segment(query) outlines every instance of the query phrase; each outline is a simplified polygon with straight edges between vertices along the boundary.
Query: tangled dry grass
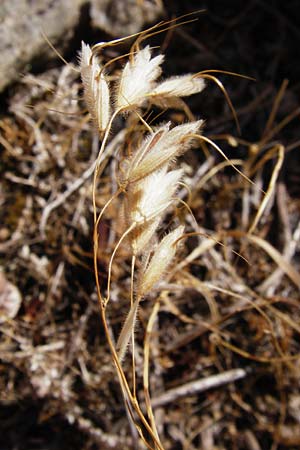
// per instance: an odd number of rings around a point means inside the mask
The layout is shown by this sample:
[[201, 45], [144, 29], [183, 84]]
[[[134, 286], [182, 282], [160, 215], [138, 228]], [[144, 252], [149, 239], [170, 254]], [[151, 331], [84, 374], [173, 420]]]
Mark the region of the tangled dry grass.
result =
[[[88, 89], [89, 107], [96, 129], [91, 126], [83, 98], [83, 91], [77, 67], [70, 64], [37, 76], [27, 75], [15, 95], [10, 98], [9, 114], [1, 118], [2, 172], [2, 210], [4, 214], [0, 234], [1, 263], [5, 270], [0, 280], [1, 298], [1, 390], [2, 448], [7, 440], [11, 448], [45, 448], [45, 437], [53, 433], [47, 448], [113, 449], [142, 448], [147, 443], [153, 448], [212, 449], [246, 448], [252, 450], [297, 448], [300, 442], [299, 351], [299, 233], [299, 203], [281, 175], [287, 156], [298, 150], [298, 143], [283, 144], [276, 136], [300, 112], [298, 107], [277, 121], [277, 115], [287, 90], [286, 82], [274, 96], [262, 136], [254, 142], [218, 130], [218, 122], [213, 125], [214, 132], [202, 139], [196, 137], [201, 123], [190, 119], [197, 114], [175, 96], [164, 96], [167, 81], [154, 86], [162, 60], [160, 56], [151, 57], [149, 46], [134, 47], [127, 64], [101, 50], [101, 64], [109, 63], [109, 71], [103, 73], [90, 48], [84, 46], [80, 70], [95, 70], [104, 86]], [[122, 74], [131, 69], [141, 55], [140, 78], [148, 62], [153, 76], [140, 91], [122, 84]], [[118, 85], [115, 120], [107, 96], [109, 87]], [[211, 140], [224, 150], [230, 161], [220, 155]], [[157, 148], [163, 137], [169, 138], [168, 145]], [[94, 266], [97, 274], [98, 296], [94, 284]], [[204, 87], [200, 77], [194, 93]], [[129, 341], [134, 342], [134, 359], [131, 355]], [[94, 101], [108, 114], [99, 114]], [[99, 153], [99, 130], [104, 144]], [[84, 74], [83, 83], [90, 83], [89, 74]], [[139, 322], [134, 324], [139, 304]], [[99, 321], [99, 303], [103, 321]], [[153, 100], [150, 115], [149, 98]]]

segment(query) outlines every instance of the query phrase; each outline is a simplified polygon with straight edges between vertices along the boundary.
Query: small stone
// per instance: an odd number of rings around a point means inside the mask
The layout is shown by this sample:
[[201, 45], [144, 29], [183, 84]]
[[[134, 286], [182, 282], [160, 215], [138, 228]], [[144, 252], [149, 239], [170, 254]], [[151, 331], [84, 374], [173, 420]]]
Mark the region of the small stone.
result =
[[22, 299], [20, 292], [16, 286], [11, 283], [5, 278], [4, 274], [0, 270], [0, 323], [4, 323], [6, 320], [15, 318], [18, 312], [21, 305]]
[[2, 227], [4, 228], [0, 228], [0, 242], [3, 242], [9, 239], [10, 235], [10, 232], [8, 228]]

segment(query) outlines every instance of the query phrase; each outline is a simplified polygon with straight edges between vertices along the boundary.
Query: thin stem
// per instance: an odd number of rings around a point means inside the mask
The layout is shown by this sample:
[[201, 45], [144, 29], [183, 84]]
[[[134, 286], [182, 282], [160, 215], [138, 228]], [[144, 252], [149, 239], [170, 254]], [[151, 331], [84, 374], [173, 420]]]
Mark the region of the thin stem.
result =
[[147, 326], [146, 330], [146, 334], [144, 344], [144, 362], [143, 379], [145, 402], [147, 410], [147, 414], [152, 427], [158, 441], [160, 442], [158, 432], [156, 427], [155, 420], [152, 408], [150, 395], [149, 388], [149, 365], [150, 347], [150, 343], [151, 335], [154, 323], [160, 308], [160, 302], [158, 298], [152, 310]]
[[236, 126], [239, 134], [241, 134], [241, 131], [237, 115], [235, 109], [227, 92], [221, 81], [217, 78], [214, 76], [203, 72], [199, 74], [199, 77], [206, 79], [211, 80], [216, 83], [223, 93], [235, 120]]
[[[101, 309], [101, 315], [103, 323], [106, 336], [112, 355], [114, 363], [116, 366], [119, 377], [120, 383], [125, 396], [127, 397], [130, 403], [140, 419], [145, 428], [150, 435], [158, 449], [159, 450], [164, 450], [162, 446], [158, 441], [151, 427], [145, 417], [136, 399], [132, 395], [126, 377], [122, 368], [111, 337], [108, 328], [106, 320], [105, 309], [103, 303], [100, 303]], [[139, 426], [137, 426], [137, 429], [142, 438], [145, 439], [143, 435]]]
[[113, 260], [118, 249], [120, 245], [127, 235], [136, 227], [136, 223], [134, 221], [127, 230], [123, 233], [115, 247], [111, 256], [109, 264], [108, 276], [107, 285], [107, 296], [105, 302], [105, 306], [106, 306], [109, 300], [110, 296], [110, 292], [111, 276], [112, 266]]
[[[150, 435], [154, 442], [157, 446], [159, 450], [164, 450], [160, 443], [158, 442], [156, 437], [152, 429], [141, 410], [137, 400], [133, 397], [119, 359], [107, 324], [106, 317], [106, 305], [103, 298], [101, 294], [99, 278], [98, 271], [97, 256], [97, 252], [98, 246], [96, 236], [97, 238], [97, 234], [94, 230], [94, 263], [96, 286], [101, 317], [106, 337], [119, 378], [121, 387], [124, 394], [125, 398], [127, 398], [132, 407], [135, 411], [145, 428]], [[141, 429], [137, 425], [137, 429], [142, 439], [144, 439]]]
[[95, 225], [97, 221], [96, 197], [96, 187], [97, 177], [99, 172], [99, 168], [101, 160], [101, 157], [105, 149], [105, 147], [113, 121], [117, 115], [120, 111], [118, 108], [113, 114], [111, 118], [105, 131], [105, 132], [95, 164], [95, 168], [93, 182], [92, 195], [93, 201], [94, 223]]
[[[132, 343], [132, 370], [133, 390], [133, 396], [136, 400], [136, 377], [135, 356], [135, 342], [134, 327], [133, 325], [131, 337]], [[130, 303], [132, 309], [134, 302], [134, 273], [136, 256], [134, 255], [132, 256], [131, 269], [131, 278], [130, 299]]]
[[[229, 164], [230, 166], [234, 168], [234, 170], [238, 173], [248, 182], [252, 185], [255, 185], [255, 183], [242, 172], [238, 169], [226, 155], [217, 144], [216, 144], [210, 139], [202, 135], [192, 134], [187, 137], [191, 137], [191, 136], [200, 140], [208, 143], [220, 153], [223, 157]], [[265, 193], [262, 189], [261, 191], [265, 194]]]
[[96, 220], [95, 224], [95, 228], [98, 229], [100, 221], [104, 213], [107, 208], [111, 203], [122, 191], [121, 187], [120, 189], [117, 190], [106, 203], [99, 214]]
[[248, 234], [252, 234], [264, 212], [267, 205], [275, 190], [276, 182], [278, 178], [280, 170], [282, 166], [284, 160], [285, 150], [283, 145], [279, 144], [277, 149], [278, 151], [278, 159], [273, 170], [269, 183], [266, 193], [260, 205], [253, 221], [248, 231]]

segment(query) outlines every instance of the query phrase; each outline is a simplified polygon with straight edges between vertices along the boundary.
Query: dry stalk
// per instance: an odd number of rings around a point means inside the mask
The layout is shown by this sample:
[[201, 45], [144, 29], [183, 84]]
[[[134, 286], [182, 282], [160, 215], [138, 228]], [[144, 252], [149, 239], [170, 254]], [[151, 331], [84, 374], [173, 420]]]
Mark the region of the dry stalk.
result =
[[[160, 226], [168, 213], [173, 214], [177, 203], [176, 193], [184, 175], [184, 169], [174, 168], [177, 158], [198, 143], [207, 149], [206, 144], [213, 147], [226, 161], [210, 169], [198, 183], [197, 190], [203, 187], [206, 182], [226, 166], [232, 166], [251, 186], [256, 185], [250, 178], [260, 167], [247, 166], [239, 159], [230, 160], [216, 143], [200, 134], [203, 121], [192, 119], [192, 115], [182, 98], [199, 93], [205, 88], [206, 80], [214, 82], [222, 91], [235, 118], [236, 114], [229, 97], [223, 85], [211, 71], [172, 77], [159, 81], [164, 55], [152, 56], [153, 49], [148, 45], [141, 49], [141, 42], [159, 31], [156, 26], [146, 32], [141, 33], [132, 47], [122, 70], [109, 82], [110, 68], [120, 57], [115, 58], [103, 66], [101, 57], [105, 47], [118, 44], [121, 40], [97, 44], [92, 48], [82, 42], [80, 66], [85, 98], [90, 115], [102, 141], [94, 166], [93, 197], [94, 227], [94, 266], [99, 304], [105, 333], [117, 371], [127, 411], [141, 439], [149, 449], [163, 449], [154, 419], [149, 390], [149, 351], [151, 330], [159, 308], [159, 302], [155, 303], [147, 328], [144, 352], [144, 367], [143, 378], [145, 402], [140, 402], [136, 372], [135, 331], [139, 308], [142, 302], [152, 297], [154, 293], [162, 289], [161, 284], [163, 277], [174, 261], [179, 242], [185, 237], [202, 235], [200, 231], [184, 234], [184, 227], [175, 222], [174, 229], [161, 239]], [[264, 195], [248, 232], [237, 231], [219, 234], [215, 242], [209, 238], [173, 269], [167, 278], [169, 284], [171, 276], [208, 250], [213, 254], [216, 243], [226, 248], [222, 241], [225, 236], [237, 239], [243, 239], [263, 249], [280, 267], [283, 272], [299, 287], [299, 275], [289, 263], [265, 240], [253, 234], [273, 195], [284, 157], [284, 147], [275, 144], [265, 156], [267, 160], [279, 154], [266, 193], [259, 187], [256, 192]], [[97, 206], [98, 180], [110, 155], [108, 142], [111, 138], [114, 123], [117, 118], [123, 121], [125, 127], [136, 120], [142, 124], [134, 131], [138, 137], [129, 142], [124, 140], [124, 152], [120, 157], [121, 161], [116, 171], [117, 187], [99, 212]], [[108, 325], [108, 317], [112, 294], [111, 289], [117, 255], [124, 248], [128, 249], [131, 268], [127, 315], [117, 341]], [[112, 204], [117, 204], [123, 214], [116, 218], [114, 225], [119, 234], [109, 256], [107, 279], [107, 284], [100, 281], [98, 262], [101, 235], [100, 226], [105, 214]], [[175, 398], [207, 389], [211, 381], [213, 386], [244, 377], [246, 372], [242, 370], [192, 383], [165, 394], [157, 404], [164, 404]], [[152, 105], [165, 109], [176, 108], [186, 112], [187, 123], [175, 126], [170, 122], [151, 127], [143, 116], [145, 111], [149, 112]], [[277, 350], [280, 356], [276, 361], [288, 360], [278, 344], [269, 318], [258, 305], [253, 306], [267, 322]], [[216, 302], [208, 289], [205, 295], [214, 324], [218, 324], [220, 317]], [[221, 333], [216, 332], [216, 343], [248, 358], [252, 358], [249, 354], [228, 343]], [[125, 369], [126, 354], [131, 343], [131, 381]], [[271, 130], [273, 117], [269, 118], [263, 142], [279, 129]], [[222, 264], [239, 284], [240, 279], [225, 258]], [[191, 276], [185, 276], [200, 294], [203, 285]], [[238, 145], [239, 140], [227, 137], [233, 147]], [[231, 291], [219, 288], [223, 292], [231, 295]], [[265, 358], [257, 357], [255, 361], [265, 361]], [[238, 169], [237, 165], [242, 166], [245, 173]], [[217, 330], [211, 324], [208, 329]], [[264, 164], [263, 157], [259, 164]]]
[[[140, 50], [140, 43], [148, 36], [143, 34], [137, 40], [117, 81], [111, 86], [108, 82], [107, 67], [101, 65], [101, 51], [106, 44], [98, 44], [92, 49], [82, 42], [80, 66], [85, 98], [90, 114], [102, 140], [95, 166], [93, 188], [94, 222], [94, 264], [98, 296], [104, 328], [118, 374], [126, 405], [139, 434], [145, 445], [150, 449], [154, 443], [156, 449], [163, 449], [150, 410], [150, 398], [148, 398], [148, 414], [150, 421], [146, 419], [139, 405], [136, 389], [134, 332], [139, 305], [159, 283], [175, 256], [178, 243], [184, 232], [184, 226], [178, 226], [157, 244], [159, 226], [167, 212], [176, 204], [175, 193], [183, 175], [182, 169], [170, 170], [170, 164], [193, 145], [202, 124], [201, 120], [172, 127], [170, 122], [162, 125], [153, 131], [142, 117], [141, 112], [145, 106], [155, 104], [164, 107], [184, 104], [180, 98], [200, 92], [205, 88], [204, 80], [190, 74], [158, 82], [164, 55], [152, 57], [149, 45]], [[150, 132], [142, 141], [131, 155], [123, 160], [117, 176], [119, 180], [119, 187], [99, 213], [96, 207], [97, 183], [102, 164], [108, 156], [107, 144], [114, 120], [122, 114], [132, 114], [137, 116]], [[128, 314], [116, 345], [107, 325], [107, 308], [109, 307], [111, 282], [114, 260], [119, 249], [126, 241], [131, 250], [131, 272], [130, 305]], [[101, 286], [98, 272], [99, 226], [106, 210], [122, 193], [125, 228], [114, 248], [110, 256], [106, 293]], [[132, 344], [132, 374], [133, 384], [131, 390], [122, 365], [130, 339]], [[150, 443], [145, 436], [142, 426], [150, 436]], [[135, 413], [141, 424], [136, 422]], [[139, 264], [135, 270], [137, 259]], [[110, 99], [115, 99], [114, 105]]]
[[[299, 421], [299, 235], [299, 167], [290, 150], [299, 148], [296, 124], [283, 130], [299, 113], [293, 87], [284, 82], [272, 105], [266, 94], [270, 94], [271, 85], [248, 106], [238, 110], [246, 136], [257, 133], [253, 142], [223, 133], [232, 105], [225, 89], [215, 77], [216, 71], [159, 78], [163, 51], [148, 46], [144, 39], [168, 26], [161, 24], [139, 35], [128, 53], [107, 60], [106, 47], [121, 43], [124, 39], [99, 44], [90, 49], [85, 43], [79, 69], [66, 66], [63, 70], [55, 69], [38, 76], [25, 76], [10, 100], [10, 115], [0, 119], [0, 143], [3, 147], [1, 201], [3, 220], [0, 231], [2, 287], [1, 342], [1, 392], [4, 438], [12, 446], [24, 446], [23, 433], [17, 438], [14, 431], [22, 421], [22, 429], [32, 428], [32, 438], [26, 438], [28, 448], [41, 444], [39, 430], [70, 429], [74, 447], [174, 449], [221, 448], [264, 448], [265, 443], [286, 447], [300, 443], [296, 428]], [[226, 97], [229, 108], [216, 116], [214, 91], [205, 105], [208, 127], [216, 134], [204, 137], [199, 134], [202, 125], [185, 103], [185, 96], [194, 94], [211, 81]], [[93, 175], [95, 273], [103, 326], [99, 331], [97, 297], [91, 272], [91, 187], [89, 181]], [[118, 375], [132, 434], [130, 438], [115, 390], [115, 371]], [[90, 113], [83, 116], [80, 95], [82, 90], [77, 78], [81, 69]], [[27, 404], [39, 414], [38, 422], [33, 430], [31, 413], [27, 424]], [[231, 171], [235, 167], [256, 183], [251, 185]], [[224, 139], [227, 160], [213, 143]], [[105, 339], [104, 330], [111, 350], [98, 344], [99, 334]], [[192, 146], [200, 146], [200, 151], [178, 158]], [[244, 85], [232, 91], [243, 102]], [[263, 127], [264, 107], [272, 109]], [[137, 90], [133, 82], [138, 73], [142, 83]], [[233, 383], [234, 376], [243, 373], [248, 377]], [[162, 47], [168, 48], [171, 32]], [[295, 142], [287, 145], [294, 132]]]

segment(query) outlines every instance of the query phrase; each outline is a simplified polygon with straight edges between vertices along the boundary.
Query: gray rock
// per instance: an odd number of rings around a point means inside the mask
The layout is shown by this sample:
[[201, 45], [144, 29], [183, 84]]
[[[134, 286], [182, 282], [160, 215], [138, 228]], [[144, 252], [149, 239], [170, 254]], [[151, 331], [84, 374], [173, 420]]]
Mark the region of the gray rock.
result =
[[42, 55], [44, 56], [53, 53], [42, 34], [43, 31], [55, 46], [62, 35], [65, 42], [72, 36], [72, 30], [77, 23], [79, 18], [80, 8], [86, 0], [1, 0], [0, 11], [0, 92], [6, 86], [19, 78], [21, 72], [26, 71], [28, 63], [35, 57]]
[[47, 43], [42, 33], [43, 31], [54, 46], [61, 51], [73, 35], [75, 27], [80, 19], [80, 10], [85, 5], [90, 7], [92, 25], [101, 28], [113, 36], [125, 36], [139, 31], [147, 22], [156, 20], [162, 9], [158, 1], [142, 0], [69, 0], [0, 0], [0, 92], [9, 84], [19, 79], [20, 75], [30, 69], [30, 64], [34, 58], [39, 58], [43, 61], [53, 55], [53, 51]]
[[102, 29], [114, 37], [127, 36], [135, 33], [143, 29], [145, 25], [151, 22], [155, 22], [159, 16], [161, 16], [163, 12], [163, 6], [161, 0], [102, 0], [101, 4], [94, 0], [91, 5], [91, 15], [93, 25]]

